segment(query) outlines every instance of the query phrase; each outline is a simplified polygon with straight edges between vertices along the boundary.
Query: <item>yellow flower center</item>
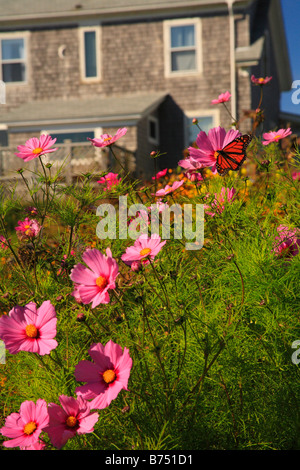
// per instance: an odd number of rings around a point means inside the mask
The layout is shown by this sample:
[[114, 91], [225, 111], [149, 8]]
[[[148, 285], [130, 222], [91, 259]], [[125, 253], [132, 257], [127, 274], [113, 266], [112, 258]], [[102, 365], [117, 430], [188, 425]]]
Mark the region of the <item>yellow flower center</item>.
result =
[[104, 289], [107, 285], [108, 283], [106, 278], [102, 276], [99, 276], [96, 280], [96, 284], [100, 289]]
[[26, 326], [25, 331], [26, 335], [31, 338], [36, 338], [38, 335], [38, 329], [32, 324], [30, 324]]
[[166, 193], [172, 192], [172, 187], [168, 187], [170, 188], [165, 189], [165, 193], [168, 194]]
[[261, 83], [264, 82], [264, 78], [262, 77], [261, 77], [257, 80]]
[[110, 136], [109, 136], [105, 138], [104, 137], [103, 141], [109, 141], [113, 138]]
[[103, 374], [103, 379], [107, 384], [111, 383], [115, 380], [116, 376], [115, 372], [113, 370], [107, 369]]
[[39, 147], [40, 148], [37, 148], [33, 149], [32, 153], [35, 154], [40, 154], [43, 150], [43, 149]]
[[68, 416], [68, 418], [66, 420], [66, 425], [71, 428], [74, 428], [77, 424], [78, 421], [76, 417], [72, 416]]
[[24, 232], [26, 235], [30, 235], [32, 234], [32, 230], [30, 225], [26, 224], [25, 226], [24, 224]]
[[33, 434], [33, 433], [37, 428], [37, 426], [35, 422], [32, 421], [30, 422], [25, 425], [23, 430], [24, 434], [29, 435]]
[[151, 249], [149, 248], [145, 248], [141, 250], [140, 253], [141, 256], [146, 256], [150, 254], [151, 253]]

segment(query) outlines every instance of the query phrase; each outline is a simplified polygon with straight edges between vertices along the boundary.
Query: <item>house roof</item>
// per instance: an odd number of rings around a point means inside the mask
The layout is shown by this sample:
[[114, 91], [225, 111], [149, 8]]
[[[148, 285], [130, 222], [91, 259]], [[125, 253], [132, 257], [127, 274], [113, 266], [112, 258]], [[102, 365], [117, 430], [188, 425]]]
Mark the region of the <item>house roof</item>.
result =
[[156, 109], [164, 100], [167, 96], [167, 93], [156, 93], [140, 94], [136, 94], [107, 97], [98, 97], [66, 100], [60, 99], [41, 101], [32, 101], [21, 105], [7, 112], [2, 107], [1, 120], [0, 124], [5, 124], [9, 127], [24, 127], [37, 126], [41, 127], [51, 124], [69, 124], [96, 123], [100, 125], [112, 125], [117, 122], [127, 122], [131, 121], [136, 122]]
[[[118, 15], [150, 11], [158, 13], [161, 10], [174, 10], [178, 9], [186, 10], [191, 7], [198, 7], [214, 8], [226, 6], [226, 0], [185, 0], [184, 2], [181, 0], [62, 0], [16, 0], [10, 1], [4, 0], [0, 0], [0, 9], [1, 13], [0, 22], [15, 21], [20, 20], [24, 21], [34, 19], [68, 17], [78, 17], [97, 14], [102, 15]], [[247, 5], [254, 0], [234, 0], [235, 5]]]

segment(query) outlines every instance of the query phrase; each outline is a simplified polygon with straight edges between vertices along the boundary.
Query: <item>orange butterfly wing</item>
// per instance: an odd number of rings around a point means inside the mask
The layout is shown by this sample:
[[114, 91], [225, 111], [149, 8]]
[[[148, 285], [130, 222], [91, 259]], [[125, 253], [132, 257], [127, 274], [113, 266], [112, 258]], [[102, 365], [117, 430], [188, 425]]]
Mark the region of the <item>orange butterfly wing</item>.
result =
[[224, 147], [222, 150], [218, 151], [216, 167], [219, 174], [224, 176], [229, 170], [236, 171], [241, 167], [246, 158], [246, 150], [249, 144], [252, 139], [252, 135], [245, 134], [235, 139]]

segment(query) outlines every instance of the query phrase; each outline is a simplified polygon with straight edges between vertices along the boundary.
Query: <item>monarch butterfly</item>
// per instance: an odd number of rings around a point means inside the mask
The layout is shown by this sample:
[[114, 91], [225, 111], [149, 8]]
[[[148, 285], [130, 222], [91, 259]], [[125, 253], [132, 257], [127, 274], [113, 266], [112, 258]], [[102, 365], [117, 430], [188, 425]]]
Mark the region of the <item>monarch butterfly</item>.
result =
[[237, 171], [242, 165], [246, 158], [246, 151], [247, 147], [252, 139], [252, 135], [246, 134], [238, 137], [228, 144], [221, 150], [217, 151], [217, 159], [216, 166], [217, 170], [220, 175], [224, 175], [230, 170]]

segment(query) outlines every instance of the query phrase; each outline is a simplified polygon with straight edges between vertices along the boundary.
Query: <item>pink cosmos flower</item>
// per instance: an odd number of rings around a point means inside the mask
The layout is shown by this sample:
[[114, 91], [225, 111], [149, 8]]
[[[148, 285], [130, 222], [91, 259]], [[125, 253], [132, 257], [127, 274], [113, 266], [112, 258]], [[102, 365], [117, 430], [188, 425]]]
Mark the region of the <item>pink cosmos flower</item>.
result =
[[37, 308], [35, 302], [29, 302], [25, 307], [15, 306], [9, 313], [9, 315], [3, 315], [0, 319], [0, 338], [4, 341], [6, 349], [12, 354], [16, 354], [20, 351], [26, 351], [36, 353], [40, 355], [49, 354], [51, 350], [57, 347], [57, 341], [54, 339], [56, 335], [56, 325], [57, 319], [54, 307], [49, 300], [43, 302], [41, 306]]
[[25, 145], [21, 145], [16, 148], [20, 151], [16, 155], [24, 160], [24, 162], [27, 162], [42, 155], [53, 152], [57, 150], [57, 148], [51, 149], [50, 147], [56, 142], [56, 138], [52, 139], [50, 135], [41, 135], [39, 139], [34, 137], [26, 141]]
[[153, 260], [157, 255], [164, 245], [165, 245], [166, 241], [161, 242], [161, 237], [155, 233], [149, 238], [147, 234], [142, 234], [135, 240], [134, 245], [126, 248], [126, 252], [120, 257], [125, 263], [129, 263], [133, 261], [138, 261], [142, 260], [146, 258]]
[[12, 439], [3, 443], [3, 446], [8, 448], [17, 447], [25, 447], [27, 448], [36, 445], [39, 439], [40, 434], [48, 424], [49, 418], [46, 401], [42, 399], [38, 399], [36, 403], [29, 401], [25, 401], [21, 404], [19, 412], [10, 414], [5, 421], [5, 425], [0, 430], [1, 435], [7, 437]]
[[191, 158], [199, 163], [204, 167], [211, 167], [212, 172], [215, 173], [216, 172], [217, 152], [225, 147], [229, 143], [241, 135], [239, 131], [231, 129], [226, 133], [225, 129], [219, 126], [215, 128], [210, 129], [207, 135], [204, 131], [200, 131], [196, 139], [196, 143], [199, 148], [190, 147], [188, 148], [189, 152]]
[[79, 435], [93, 432], [95, 423], [98, 421], [99, 416], [97, 412], [91, 413], [90, 405], [81, 395], [76, 398], [62, 395], [59, 398], [61, 406], [54, 403], [49, 403], [48, 407], [49, 417], [49, 423], [45, 430], [49, 437], [52, 444], [59, 449], [63, 447], [69, 439], [73, 437], [77, 434]]
[[25, 207], [25, 212], [30, 216], [34, 216], [38, 215], [38, 211], [36, 207], [30, 206], [26, 208]]
[[[235, 196], [236, 190], [233, 188], [229, 189], [229, 188], [222, 187], [220, 194], [215, 193], [215, 198], [210, 205], [205, 204], [204, 207], [207, 214], [212, 216], [213, 218], [217, 213], [219, 214], [223, 212], [225, 208], [225, 203], [231, 203], [233, 200]], [[207, 209], [213, 210], [216, 212], [211, 212], [206, 210]]]
[[300, 172], [293, 172], [292, 175], [292, 179], [298, 181], [300, 181]]
[[90, 403], [91, 409], [102, 409], [108, 406], [117, 396], [122, 389], [127, 390], [128, 382], [132, 365], [132, 360], [129, 354], [129, 350], [125, 347], [123, 352], [121, 346], [109, 340], [104, 347], [101, 343], [93, 344], [90, 349], [89, 353], [94, 362], [84, 360], [79, 362], [75, 368], [75, 377], [77, 381], [87, 383], [76, 388], [76, 393], [83, 396], [86, 399], [93, 399]]
[[158, 190], [155, 194], [156, 197], [162, 197], [174, 192], [176, 190], [184, 184], [184, 181], [182, 180], [180, 181], [174, 181], [174, 183], [170, 186], [171, 185], [167, 185], [162, 189]]
[[25, 447], [20, 447], [21, 450], [45, 450], [46, 445], [45, 444], [43, 441], [40, 440], [35, 443], [29, 446]]
[[[74, 266], [71, 272], [70, 278], [75, 284], [76, 296], [78, 295], [84, 305], [92, 302], [92, 308], [94, 308], [101, 303], [107, 303], [111, 300], [107, 290], [115, 288], [115, 280], [119, 271], [117, 262], [112, 257], [111, 249], [107, 248], [106, 251], [107, 256], [103, 255], [98, 249], [87, 249], [82, 257], [88, 268], [80, 263]], [[75, 290], [73, 294], [75, 298]]]
[[291, 134], [292, 134], [292, 132], [290, 128], [286, 128], [288, 129], [280, 129], [277, 131], [272, 131], [263, 134], [263, 138], [265, 139], [262, 143], [263, 145], [267, 145], [271, 143], [272, 142], [278, 142], [279, 140], [284, 138]]
[[39, 233], [41, 229], [41, 227], [39, 223], [34, 219], [30, 219], [27, 217], [22, 221], [18, 221], [18, 226], [14, 229], [18, 232], [17, 234], [19, 238], [19, 239], [24, 240], [22, 239], [36, 238]]
[[180, 166], [186, 170], [185, 175], [186, 177], [192, 181], [202, 181], [203, 179], [202, 175], [198, 171], [203, 168], [203, 164], [202, 164], [198, 161], [190, 157], [179, 161], [178, 164]]
[[291, 229], [288, 227], [281, 224], [277, 228], [278, 235], [279, 236], [275, 237], [276, 242], [274, 243], [273, 250], [278, 257], [288, 256], [286, 257], [295, 256], [299, 253], [300, 247], [300, 229]]
[[218, 97], [218, 99], [215, 99], [211, 101], [211, 104], [218, 104], [230, 101], [231, 95], [229, 91], [224, 92], [226, 93], [221, 93]]
[[8, 247], [8, 243], [5, 237], [1, 235], [0, 236], [0, 248], [5, 249], [9, 248]]
[[156, 203], [152, 204], [148, 208], [147, 210], [152, 212], [157, 210], [158, 213], [162, 213], [165, 210], [169, 208], [169, 204], [165, 202], [162, 202], [162, 199], [159, 199]]
[[79, 304], [83, 303], [82, 302], [79, 292], [78, 287], [79, 287], [75, 282], [74, 285], [74, 289], [72, 293], [71, 294], [74, 298], [77, 303]]
[[113, 136], [106, 134], [101, 135], [100, 138], [93, 138], [95, 139], [88, 138], [94, 146], [99, 147], [104, 147], [112, 145], [115, 142], [127, 133], [127, 128], [124, 127], [117, 130], [116, 134]]
[[156, 174], [153, 178], [152, 176], [152, 180], [158, 179], [165, 176], [168, 170], [167, 168], [163, 170], [162, 170], [157, 173]]
[[110, 172], [111, 173], [109, 173], [103, 177], [99, 178], [101, 179], [97, 181], [97, 183], [105, 185], [106, 186], [102, 189], [105, 191], [110, 190], [112, 187], [117, 185], [121, 182], [121, 178], [119, 179], [118, 180], [118, 175], [119, 174]]
[[266, 78], [261, 77], [257, 78], [253, 75], [252, 74], [251, 79], [252, 83], [256, 85], [264, 85], [268, 83], [272, 80], [272, 77], [264, 77]]

